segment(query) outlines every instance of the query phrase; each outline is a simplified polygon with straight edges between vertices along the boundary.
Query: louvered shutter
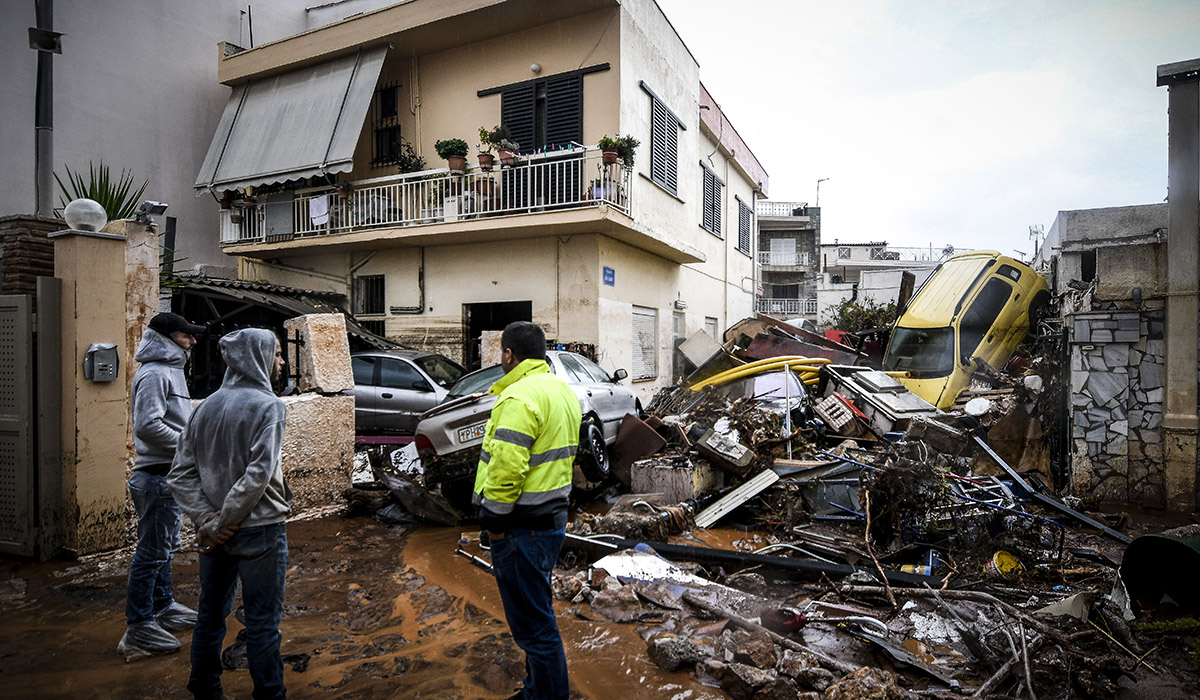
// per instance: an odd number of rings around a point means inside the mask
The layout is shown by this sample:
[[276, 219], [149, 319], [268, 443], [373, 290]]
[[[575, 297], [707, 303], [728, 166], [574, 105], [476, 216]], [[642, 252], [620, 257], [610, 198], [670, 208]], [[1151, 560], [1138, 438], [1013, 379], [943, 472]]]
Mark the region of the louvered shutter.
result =
[[527, 153], [533, 151], [535, 147], [534, 141], [535, 135], [535, 86], [532, 82], [510, 88], [501, 93], [501, 124], [508, 129], [512, 140], [520, 144], [522, 152]]
[[[751, 212], [749, 207], [739, 199], [739, 226], [738, 249], [743, 252], [750, 253], [751, 228]], [[792, 243], [791, 257], [794, 262], [795, 252], [794, 247], [795, 243], [794, 239], [787, 239]]]
[[652, 98], [651, 151], [651, 179], [677, 195], [678, 189], [677, 165], [678, 145], [678, 125], [674, 118], [660, 101]]
[[546, 120], [545, 131], [546, 145], [563, 144], [574, 141], [578, 143], [582, 142], [583, 101], [582, 76], [577, 74], [566, 77], [546, 80]]
[[703, 168], [703, 210], [702, 227], [719, 236], [721, 235], [721, 185], [714, 173], [707, 168]]
[[633, 330], [632, 365], [632, 378], [636, 380], [657, 379], [657, 310], [639, 307], [634, 307], [632, 319]]

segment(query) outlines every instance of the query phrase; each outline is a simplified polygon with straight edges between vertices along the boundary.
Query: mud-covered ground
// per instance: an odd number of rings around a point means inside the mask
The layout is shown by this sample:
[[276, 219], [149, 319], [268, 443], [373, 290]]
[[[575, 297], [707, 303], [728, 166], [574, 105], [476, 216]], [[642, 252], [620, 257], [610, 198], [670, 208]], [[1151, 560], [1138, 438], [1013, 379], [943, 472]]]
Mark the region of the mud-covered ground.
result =
[[[289, 698], [384, 698], [494, 699], [510, 697], [524, 675], [523, 656], [510, 639], [492, 576], [454, 552], [463, 529], [387, 527], [369, 518], [334, 514], [289, 523], [289, 566], [282, 628], [282, 653], [312, 656], [304, 672], [284, 667]], [[190, 632], [181, 633], [181, 652], [126, 663], [115, 647], [124, 630], [125, 578], [131, 549], [70, 562], [30, 563], [0, 559], [0, 697], [11, 698], [131, 699], [136, 698], [186, 698]], [[557, 602], [575, 697], [710, 700], [726, 697], [719, 690], [703, 687], [686, 671], [667, 673], [652, 664], [633, 626], [586, 620], [572, 613], [568, 603]], [[175, 561], [175, 589], [179, 600], [194, 607], [198, 592], [196, 554], [181, 553]], [[223, 682], [227, 698], [250, 698], [252, 686], [246, 670], [226, 671]], [[231, 645], [240, 626], [231, 615], [226, 643]]]

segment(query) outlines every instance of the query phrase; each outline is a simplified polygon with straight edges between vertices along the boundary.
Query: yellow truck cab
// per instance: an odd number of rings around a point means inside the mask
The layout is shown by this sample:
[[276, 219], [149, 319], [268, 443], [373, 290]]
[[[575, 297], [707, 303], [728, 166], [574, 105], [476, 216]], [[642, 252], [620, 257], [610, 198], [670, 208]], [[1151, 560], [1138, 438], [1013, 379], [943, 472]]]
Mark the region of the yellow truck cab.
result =
[[951, 407], [977, 367], [976, 358], [998, 369], [1004, 365], [1031, 328], [1031, 318], [1037, 318], [1049, 303], [1049, 287], [1044, 278], [1026, 264], [994, 251], [972, 251], [954, 255], [939, 265], [918, 291], [894, 327], [883, 360], [884, 370], [909, 373], [900, 379], [910, 391], [943, 410]]

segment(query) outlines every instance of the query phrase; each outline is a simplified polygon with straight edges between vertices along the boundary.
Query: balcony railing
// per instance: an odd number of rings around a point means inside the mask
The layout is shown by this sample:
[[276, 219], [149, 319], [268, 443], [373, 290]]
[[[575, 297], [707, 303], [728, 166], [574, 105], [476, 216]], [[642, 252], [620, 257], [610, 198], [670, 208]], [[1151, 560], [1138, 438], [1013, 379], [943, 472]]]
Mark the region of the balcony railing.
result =
[[520, 157], [515, 165], [484, 171], [475, 167], [460, 175], [441, 169], [354, 182], [348, 191], [325, 186], [269, 197], [265, 203], [221, 211], [221, 244], [230, 245], [328, 235], [378, 228], [408, 226], [607, 205], [627, 214], [630, 210], [630, 172], [620, 164], [605, 165], [598, 149], [579, 149]]
[[756, 212], [759, 217], [784, 217], [800, 215], [795, 213], [797, 210], [804, 211], [808, 206], [808, 202], [759, 201], [756, 205]]
[[764, 265], [785, 267], [810, 266], [810, 255], [806, 252], [802, 253], [773, 251], [760, 251], [758, 254], [758, 261], [760, 265]]
[[783, 318], [789, 318], [801, 316], [817, 316], [817, 301], [815, 297], [804, 299], [776, 298], [770, 298], [758, 297], [756, 301], [756, 312]]

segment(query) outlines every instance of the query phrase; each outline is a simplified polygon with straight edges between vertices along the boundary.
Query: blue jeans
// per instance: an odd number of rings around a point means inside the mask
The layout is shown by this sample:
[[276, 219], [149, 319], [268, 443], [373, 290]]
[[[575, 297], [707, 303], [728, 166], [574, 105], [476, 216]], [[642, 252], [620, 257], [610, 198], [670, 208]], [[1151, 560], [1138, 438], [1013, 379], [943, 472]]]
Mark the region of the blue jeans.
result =
[[180, 548], [181, 511], [169, 490], [165, 476], [158, 476], [136, 469], [129, 478], [128, 487], [138, 518], [136, 547], [130, 567], [127, 587], [126, 610], [127, 625], [149, 621], [172, 604], [171, 573], [173, 553]]
[[255, 700], [281, 700], [286, 697], [280, 648], [281, 635], [279, 631], [287, 560], [287, 541], [285, 523], [239, 529], [228, 542], [200, 555], [199, 575], [201, 587], [198, 609], [198, 621], [193, 633], [191, 649], [191, 673], [187, 687], [197, 699], [221, 698], [221, 648], [226, 632], [226, 619], [231, 612], [237, 581], [241, 581], [246, 633], [247, 656]]
[[522, 697], [531, 700], [567, 700], [569, 696], [567, 664], [560, 634], [556, 623], [550, 577], [565, 538], [565, 529], [539, 530], [516, 528], [503, 537], [491, 540], [491, 555], [495, 577], [510, 630], [518, 646], [525, 652], [527, 673]]

